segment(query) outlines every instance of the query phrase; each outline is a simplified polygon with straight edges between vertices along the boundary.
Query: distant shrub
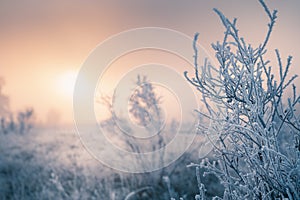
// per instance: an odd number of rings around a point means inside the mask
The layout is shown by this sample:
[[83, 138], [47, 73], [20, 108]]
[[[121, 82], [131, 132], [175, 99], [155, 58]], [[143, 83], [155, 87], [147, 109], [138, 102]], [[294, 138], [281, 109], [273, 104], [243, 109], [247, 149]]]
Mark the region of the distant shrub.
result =
[[33, 113], [34, 113], [33, 109], [26, 109], [25, 111], [21, 111], [17, 113], [17, 117], [14, 117], [12, 113], [9, 117], [1, 117], [0, 120], [0, 132], [5, 133], [3, 134], [12, 133], [18, 133], [23, 134], [30, 131], [33, 127], [33, 119], [32, 121]]
[[[191, 195], [196, 191], [191, 186], [196, 183], [196, 179], [191, 181], [188, 175], [193, 173], [190, 169], [186, 169], [186, 164], [191, 161], [192, 154], [190, 152], [186, 153], [177, 161], [165, 167], [166, 153], [164, 150], [165, 146], [176, 133], [180, 124], [174, 119], [166, 125], [163, 124], [163, 114], [161, 106], [163, 96], [159, 96], [150, 80], [145, 76], [137, 76], [134, 89], [131, 96], [128, 101], [128, 111], [132, 121], [145, 130], [145, 134], [156, 135], [148, 140], [136, 140], [135, 137], [130, 137], [130, 134], [136, 133], [129, 126], [129, 122], [113, 109], [114, 99], [108, 98], [102, 98], [102, 102], [110, 112], [110, 116], [108, 119], [101, 121], [101, 126], [106, 133], [108, 137], [118, 137], [123, 143], [119, 145], [128, 151], [136, 153], [140, 156], [137, 162], [132, 161], [132, 165], [136, 165], [146, 172], [134, 174], [128, 178], [128, 184], [132, 190], [127, 194], [125, 199], [131, 200], [138, 199], [169, 199], [170, 196], [177, 197], [182, 194]], [[143, 152], [154, 152], [160, 149], [163, 150], [150, 157], [143, 156]], [[151, 166], [162, 166], [154, 172], [148, 172]], [[147, 197], [141, 197], [146, 195]]]
[[9, 107], [9, 99], [5, 94], [4, 95], [2, 91], [4, 84], [4, 79], [0, 77], [0, 116], [8, 116], [10, 112]]
[[[282, 61], [278, 50], [275, 51], [278, 63], [278, 77], [274, 73], [274, 67], [269, 66], [269, 61], [265, 59], [266, 48], [277, 17], [277, 11], [270, 11], [263, 0], [259, 0], [270, 20], [265, 40], [256, 48], [246, 42], [239, 34], [236, 24], [236, 19], [230, 22], [218, 9], [214, 10], [220, 18], [225, 28], [223, 41], [212, 44], [219, 66], [217, 67], [206, 61], [202, 67], [197, 64], [198, 51], [196, 46], [198, 34], [194, 37], [195, 63], [195, 74], [192, 79], [185, 73], [186, 79], [202, 93], [202, 99], [207, 112], [199, 112], [200, 117], [210, 119], [210, 126], [200, 126], [204, 133], [209, 137], [214, 148], [213, 154], [217, 160], [202, 159], [201, 164], [191, 164], [198, 169], [204, 168], [206, 172], [214, 174], [218, 177], [225, 188], [223, 197], [214, 197], [217, 199], [300, 199], [300, 130], [299, 113], [297, 109], [300, 99], [296, 92], [296, 86], [292, 84], [297, 74], [288, 79], [288, 72], [290, 68], [292, 57], [288, 57], [285, 67]], [[205, 199], [205, 187], [198, 172], [197, 177], [200, 192], [195, 199]], [[284, 101], [287, 87], [292, 85], [292, 95]]]
[[9, 103], [9, 99], [6, 95], [2, 93], [2, 89], [4, 84], [4, 80], [0, 77], [0, 133], [2, 133], [6, 134], [11, 132], [15, 132], [23, 134], [29, 131], [33, 126], [33, 122], [32, 120], [34, 112], [32, 108], [27, 109], [24, 111], [19, 111], [15, 117], [10, 110]]

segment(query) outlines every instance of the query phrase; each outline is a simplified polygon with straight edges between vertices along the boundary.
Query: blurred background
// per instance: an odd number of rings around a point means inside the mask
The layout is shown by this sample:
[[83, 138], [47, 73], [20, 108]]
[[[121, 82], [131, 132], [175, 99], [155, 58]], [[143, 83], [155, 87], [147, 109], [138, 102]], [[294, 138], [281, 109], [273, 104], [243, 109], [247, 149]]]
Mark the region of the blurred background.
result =
[[[20, 1], [0, 1], [0, 75], [3, 80], [2, 93], [8, 95], [10, 110], [18, 111], [31, 106], [35, 111], [36, 123], [43, 125], [55, 123], [68, 124], [73, 123], [72, 110], [72, 92], [77, 73], [90, 52], [101, 42], [113, 35], [129, 29], [149, 26], [162, 27], [176, 30], [193, 37], [196, 31], [200, 33], [200, 43], [213, 58], [214, 54], [210, 47], [211, 43], [221, 39], [224, 30], [217, 15], [211, 9], [218, 8], [230, 18], [237, 17], [240, 34], [245, 37], [246, 41], [255, 45], [262, 41], [267, 30], [268, 19], [258, 1], [240, 1], [236, 0], [216, 1], [195, 1], [191, 0], [185, 1], [176, 0], [166, 1], [107, 1], [88, 0], [84, 1], [77, 0], [67, 1], [44, 1], [30, 0]], [[300, 52], [299, 40], [300, 25], [298, 12], [300, 4], [297, 0], [275, 1], [266, 1], [270, 8], [279, 10], [277, 23], [273, 32], [268, 49], [270, 58], [274, 58], [274, 49], [279, 48], [283, 57], [294, 55], [292, 74], [296, 73], [300, 62], [298, 52]], [[273, 59], [272, 65], [277, 66]]]

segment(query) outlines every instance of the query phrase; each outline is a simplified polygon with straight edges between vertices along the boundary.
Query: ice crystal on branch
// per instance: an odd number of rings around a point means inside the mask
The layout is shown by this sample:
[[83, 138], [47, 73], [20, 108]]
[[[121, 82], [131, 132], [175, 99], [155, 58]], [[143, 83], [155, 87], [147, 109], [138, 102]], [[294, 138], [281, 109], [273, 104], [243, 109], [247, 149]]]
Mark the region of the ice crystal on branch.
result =
[[[187, 80], [201, 92], [203, 102], [207, 112], [198, 113], [210, 120], [210, 126], [201, 128], [209, 138], [212, 133], [217, 134], [217, 140], [211, 140], [217, 161], [214, 163], [205, 158], [201, 163], [201, 167], [205, 168], [207, 172], [215, 174], [222, 182], [225, 188], [223, 199], [274, 199], [279, 198], [300, 199], [300, 149], [299, 144], [300, 130], [298, 106], [300, 98], [297, 94], [296, 86], [292, 84], [297, 74], [288, 79], [288, 72], [290, 68], [292, 57], [287, 58], [286, 64], [283, 63], [278, 49], [275, 51], [279, 66], [269, 67], [269, 62], [265, 57], [267, 45], [277, 18], [277, 10], [271, 12], [264, 2], [259, 0], [269, 19], [268, 31], [264, 40], [259, 46], [255, 48], [239, 35], [235, 19], [231, 21], [218, 10], [214, 10], [220, 18], [225, 28], [223, 41], [212, 44], [219, 66], [214, 66], [206, 60], [202, 66], [197, 63], [198, 55], [197, 46], [198, 34], [195, 35], [193, 47], [195, 52], [194, 61], [195, 73], [192, 77], [185, 73]], [[290, 85], [293, 89], [293, 95], [285, 101], [284, 95], [286, 90]], [[273, 71], [278, 70], [278, 79]], [[197, 198], [202, 197], [203, 189]]]

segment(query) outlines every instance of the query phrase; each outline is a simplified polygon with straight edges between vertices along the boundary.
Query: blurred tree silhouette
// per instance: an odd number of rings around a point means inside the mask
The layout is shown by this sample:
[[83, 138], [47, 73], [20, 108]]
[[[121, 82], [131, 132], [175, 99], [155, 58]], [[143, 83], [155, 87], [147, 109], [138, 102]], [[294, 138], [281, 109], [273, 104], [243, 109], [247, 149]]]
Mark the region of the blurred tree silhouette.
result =
[[[190, 159], [189, 155], [181, 156], [180, 163], [171, 165], [165, 168], [164, 163], [166, 159], [168, 159], [164, 146], [169, 142], [170, 138], [176, 134], [179, 124], [175, 119], [169, 125], [169, 129], [166, 128], [163, 122], [163, 116], [161, 104], [162, 97], [159, 96], [154, 86], [146, 76], [139, 76], [138, 74], [131, 95], [128, 100], [128, 110], [130, 118], [130, 122], [120, 115], [114, 107], [115, 99], [108, 97], [102, 97], [102, 102], [110, 112], [110, 116], [108, 119], [101, 121], [102, 130], [105, 130], [106, 137], [116, 137], [123, 142], [124, 146], [121, 147], [139, 156], [137, 163], [132, 162], [132, 164], [148, 172], [153, 166], [159, 170], [149, 173], [139, 173], [140, 180], [135, 174], [130, 182], [133, 192], [129, 193], [126, 198], [131, 199], [138, 196], [138, 191], [142, 191], [146, 190], [152, 193], [163, 191], [168, 184], [166, 180], [172, 180], [177, 178], [179, 171], [186, 170], [186, 159]], [[134, 137], [134, 135], [139, 133], [134, 132], [134, 126], [130, 126], [130, 123], [137, 125], [143, 128], [150, 138], [142, 138]], [[155, 154], [151, 157], [144, 156], [144, 152], [154, 152], [160, 150], [159, 153]]]
[[4, 93], [3, 95], [2, 89], [5, 83], [3, 78], [0, 77], [0, 133], [2, 133], [6, 134], [10, 132], [17, 132], [23, 134], [27, 132], [32, 128], [33, 124], [32, 120], [33, 114], [34, 112], [32, 108], [27, 109], [23, 111], [18, 112], [16, 118], [10, 110], [9, 103], [9, 99]]
[[138, 124], [150, 130], [155, 129], [152, 131], [159, 131], [160, 128], [162, 124], [162, 114], [160, 106], [159, 107], [161, 97], [157, 97], [157, 94], [155, 93], [153, 85], [148, 81], [146, 76], [142, 77], [138, 75], [137, 78], [136, 84], [137, 88], [135, 89], [133, 94], [130, 99], [130, 113], [131, 113]]
[[5, 83], [4, 79], [1, 76], [0, 79], [0, 117], [8, 116], [9, 114], [9, 98], [4, 94], [3, 93], [2, 89]]
[[[137, 153], [141, 153], [145, 152], [154, 151], [163, 147], [165, 143], [164, 139], [161, 133], [163, 123], [162, 118], [162, 114], [160, 106], [160, 97], [158, 97], [152, 84], [147, 78], [146, 75], [142, 77], [138, 75], [135, 84], [136, 88], [134, 88], [133, 93], [129, 100], [129, 113], [132, 117], [133, 122], [139, 125], [144, 128], [151, 135], [155, 135], [150, 142], [152, 144], [148, 144], [149, 140], [140, 140], [133, 137], [129, 137], [135, 132], [130, 127], [128, 123], [122, 116], [118, 116], [113, 106], [115, 100], [108, 97], [102, 98], [102, 102], [108, 109], [110, 113], [110, 118], [101, 122], [101, 126], [107, 131], [114, 134], [119, 136], [122, 141], [126, 143], [126, 147], [124, 148], [129, 148], [129, 150]], [[154, 158], [150, 161], [146, 161], [141, 158], [141, 162], [145, 162], [141, 165], [145, 166], [145, 170], [152, 163], [159, 162], [163, 167], [163, 161], [164, 153], [163, 151], [159, 158]], [[121, 124], [122, 128], [120, 126]]]

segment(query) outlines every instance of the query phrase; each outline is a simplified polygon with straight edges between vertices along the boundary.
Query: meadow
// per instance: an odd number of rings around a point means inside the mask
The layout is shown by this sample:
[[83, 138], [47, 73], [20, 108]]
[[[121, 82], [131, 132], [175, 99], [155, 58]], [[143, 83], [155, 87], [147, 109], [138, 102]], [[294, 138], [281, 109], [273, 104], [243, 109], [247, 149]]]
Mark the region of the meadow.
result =
[[[82, 144], [75, 130], [70, 128], [36, 128], [25, 134], [13, 133], [5, 134], [1, 133], [0, 148], [0, 199], [25, 199], [99, 199], [120, 200], [147, 199], [170, 199], [171, 197], [189, 199], [193, 199], [198, 190], [194, 168], [185, 167], [191, 162], [197, 160], [197, 156], [195, 152], [188, 151], [178, 160], [165, 168], [165, 172], [169, 176], [160, 177], [160, 171], [133, 174], [112, 169], [104, 165], [89, 154]], [[218, 180], [213, 176], [207, 176], [204, 180], [207, 186], [207, 195], [210, 197], [222, 193], [222, 187], [218, 184]]]

